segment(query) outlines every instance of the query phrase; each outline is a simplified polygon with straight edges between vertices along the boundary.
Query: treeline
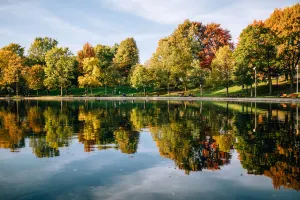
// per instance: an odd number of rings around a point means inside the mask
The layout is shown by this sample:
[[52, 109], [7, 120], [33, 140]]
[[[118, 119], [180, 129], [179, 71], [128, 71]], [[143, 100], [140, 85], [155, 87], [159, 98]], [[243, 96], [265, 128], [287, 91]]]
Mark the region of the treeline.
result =
[[[293, 82], [297, 64], [299, 63], [300, 55], [300, 3], [281, 9], [277, 9], [264, 21], [255, 21], [244, 29], [240, 35], [236, 46], [233, 45], [229, 31], [224, 29], [218, 24], [213, 23], [205, 25], [199, 22], [195, 22], [187, 20], [182, 24], [168, 37], [161, 39], [157, 49], [148, 63], [143, 67], [135, 68], [131, 81], [133, 85], [137, 87], [145, 86], [168, 87], [173, 86], [184, 89], [199, 87], [201, 90], [204, 84], [207, 87], [222, 86], [226, 87], [228, 92], [228, 87], [233, 84], [240, 85], [246, 87], [252, 87], [255, 77], [254, 73], [256, 68], [258, 76], [258, 81], [269, 82], [269, 94], [272, 94], [272, 78], [283, 75], [290, 80], [290, 88], [292, 93], [293, 87]], [[147, 72], [154, 75], [145, 75]]]
[[113, 86], [126, 84], [127, 79], [130, 69], [139, 62], [139, 52], [134, 38], [127, 38], [119, 44], [108, 46], [99, 44], [93, 47], [88, 43], [84, 44], [83, 49], [79, 51], [76, 56], [66, 47], [58, 47], [58, 41], [54, 39], [46, 37], [43, 38], [37, 37], [31, 45], [26, 55], [24, 48], [18, 44], [12, 43], [0, 49], [0, 85], [3, 93], [15, 93], [16, 95], [28, 93], [31, 90], [43, 90], [60, 89], [62, 96], [64, 91], [73, 86], [77, 86], [92, 90], [92, 88], [102, 86]]
[[58, 47], [58, 42], [51, 38], [36, 38], [25, 56], [24, 48], [17, 44], [12, 43], [0, 49], [0, 86], [4, 93], [15, 93], [19, 96], [19, 89], [23, 94], [31, 90], [47, 90], [60, 88], [61, 94], [71, 86], [81, 87], [92, 92], [92, 88], [99, 87], [114, 87], [122, 85], [130, 85], [138, 89], [155, 88], [164, 88], [169, 92], [171, 88], [186, 90], [193, 88], [198, 88], [202, 91], [202, 87], [211, 87], [222, 86], [228, 89], [233, 84], [242, 86], [248, 91], [249, 86], [252, 95], [252, 87], [255, 80], [255, 70], [257, 74], [257, 81], [269, 83], [269, 94], [272, 94], [272, 78], [278, 78], [283, 75], [286, 80], [290, 80], [290, 89], [292, 93], [295, 74], [300, 57], [300, 3], [281, 9], [277, 9], [264, 21], [255, 21], [244, 29], [240, 35], [237, 45], [233, 44], [230, 32], [215, 23], [205, 24], [188, 20], [178, 26], [171, 35], [160, 40], [156, 51], [144, 65], [139, 64], [139, 52], [134, 38], [128, 38], [120, 43], [113, 46], [98, 45], [92, 46], [87, 42], [75, 57], [68, 48]]

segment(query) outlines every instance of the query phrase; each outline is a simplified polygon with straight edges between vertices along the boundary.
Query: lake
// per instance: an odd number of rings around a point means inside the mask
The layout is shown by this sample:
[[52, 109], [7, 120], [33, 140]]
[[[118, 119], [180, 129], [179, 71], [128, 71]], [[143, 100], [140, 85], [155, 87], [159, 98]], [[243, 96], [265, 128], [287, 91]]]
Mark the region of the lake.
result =
[[226, 199], [300, 199], [300, 138], [298, 116], [298, 104], [233, 103], [223, 102], [141, 101], [0, 101], [0, 199], [116, 199]]

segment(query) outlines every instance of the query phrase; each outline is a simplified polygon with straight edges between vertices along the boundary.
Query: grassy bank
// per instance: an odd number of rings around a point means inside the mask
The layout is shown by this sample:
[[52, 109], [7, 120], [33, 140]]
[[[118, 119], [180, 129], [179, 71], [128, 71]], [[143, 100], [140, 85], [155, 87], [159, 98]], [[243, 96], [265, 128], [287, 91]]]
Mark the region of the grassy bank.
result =
[[[144, 96], [144, 92], [142, 90], [138, 90], [129, 86], [118, 86], [120, 87], [113, 88], [107, 87], [106, 89], [103, 87], [95, 88], [91, 91], [85, 92], [85, 88], [76, 88], [74, 87], [69, 89], [69, 94], [64, 96], [71, 96], [80, 97], [84, 96], [86, 97], [93, 96], [97, 97], [114, 96], [122, 96], [122, 94], [126, 94], [126, 96]], [[257, 97], [277, 97], [281, 93], [290, 94], [289, 89], [289, 83], [285, 81], [281, 81], [277, 84], [274, 79], [273, 86], [273, 91], [272, 95], [268, 95], [268, 85], [265, 83], [259, 83], [257, 89]], [[185, 92], [172, 89], [169, 95], [166, 90], [167, 89], [162, 89], [156, 90], [152, 88], [147, 88], [146, 93], [150, 96], [157, 96], [158, 94], [162, 97], [178, 97], [183, 93], [187, 96], [190, 92], [196, 97], [201, 97], [200, 89], [192, 89]], [[226, 97], [226, 88], [222, 87], [217, 87], [215, 88], [204, 88], [202, 97]], [[250, 97], [250, 88], [248, 88], [248, 92], [245, 87], [244, 89], [240, 86], [231, 86], [229, 89], [229, 96], [234, 97], [239, 96], [246, 97]], [[47, 93], [47, 91], [41, 91], [38, 96], [60, 96], [60, 90], [52, 90]], [[33, 91], [30, 96], [37, 96], [35, 91]], [[254, 93], [254, 87], [253, 89], [253, 95]]]

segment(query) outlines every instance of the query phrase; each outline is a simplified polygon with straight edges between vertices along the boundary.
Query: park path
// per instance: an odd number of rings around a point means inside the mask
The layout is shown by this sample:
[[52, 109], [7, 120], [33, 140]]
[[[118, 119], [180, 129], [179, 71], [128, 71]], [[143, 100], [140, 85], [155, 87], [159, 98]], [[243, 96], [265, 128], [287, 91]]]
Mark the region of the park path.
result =
[[130, 100], [130, 101], [134, 100], [149, 101], [220, 101], [241, 102], [255, 102], [276, 103], [300, 103], [300, 98], [244, 98], [222, 97], [72, 97], [64, 96], [66, 97], [54, 96], [43, 96], [41, 97], [21, 97], [17, 98], [11, 97], [0, 97], [0, 100], [31, 100], [52, 101], [77, 101], [98, 100], [119, 101]]

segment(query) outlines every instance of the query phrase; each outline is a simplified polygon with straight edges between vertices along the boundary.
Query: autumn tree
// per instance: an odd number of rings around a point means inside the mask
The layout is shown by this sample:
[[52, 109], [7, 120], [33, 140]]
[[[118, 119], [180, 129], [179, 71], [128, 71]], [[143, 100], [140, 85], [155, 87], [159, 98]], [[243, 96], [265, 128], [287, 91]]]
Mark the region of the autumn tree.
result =
[[230, 47], [231, 46], [226, 46], [219, 48], [220, 49], [216, 52], [216, 56], [214, 59], [212, 63], [212, 67], [211, 78], [212, 83], [226, 87], [226, 96], [228, 96], [228, 89], [231, 83], [232, 83], [234, 64], [234, 60], [232, 51]]
[[237, 68], [238, 70], [236, 75], [243, 74], [242, 80], [239, 80], [245, 83], [251, 83], [249, 77], [251, 72], [253, 75], [254, 66], [258, 72], [263, 75], [263, 78], [267, 78], [269, 86], [269, 94], [272, 94], [272, 74], [273, 76], [276, 69], [276, 35], [261, 21], [255, 21], [245, 28], [240, 35], [239, 42], [235, 51], [235, 57], [237, 61]]
[[100, 81], [100, 80], [103, 75], [102, 71], [99, 65], [99, 59], [97, 58], [91, 57], [89, 58], [85, 58], [83, 61], [83, 75], [78, 77], [78, 82], [80, 87], [85, 87], [90, 88], [92, 95], [92, 88], [95, 87], [101, 86], [102, 84]]
[[28, 68], [27, 72], [26, 77], [27, 84], [30, 89], [35, 90], [37, 91], [37, 95], [38, 95], [38, 91], [44, 87], [44, 83], [43, 85], [44, 79], [44, 66], [39, 65], [35, 65], [33, 66]]
[[24, 47], [23, 47], [20, 45], [15, 43], [11, 43], [8, 45], [3, 47], [2, 50], [5, 50], [10, 51], [16, 54], [20, 57], [24, 57]]
[[121, 42], [116, 54], [113, 60], [114, 64], [119, 67], [118, 68], [122, 77], [126, 77], [127, 78], [132, 67], [138, 63], [139, 63], [139, 51], [135, 41], [134, 38], [127, 38]]
[[[189, 20], [185, 20], [184, 23], [178, 25], [178, 26], [170, 36], [159, 41], [158, 47], [151, 59], [151, 67], [158, 76], [161, 72], [165, 72], [162, 77], [167, 78], [168, 86], [171, 82], [177, 87], [181, 87], [187, 90], [187, 87], [193, 85], [194, 81], [197, 81], [198, 87], [200, 84], [199, 80], [204, 78], [206, 70], [204, 69], [210, 69], [211, 60], [213, 59], [217, 50], [222, 46], [229, 45], [232, 49], [231, 37], [230, 33], [218, 24], [211, 24], [205, 25], [200, 22], [194, 22]], [[198, 68], [194, 65], [196, 62], [200, 65], [202, 69]], [[198, 77], [193, 75], [197, 70]], [[161, 83], [156, 85], [162, 85]]]
[[85, 43], [83, 46], [83, 49], [77, 52], [77, 56], [76, 58], [78, 62], [78, 70], [80, 76], [83, 72], [83, 62], [85, 58], [88, 58], [95, 57], [95, 55], [94, 48], [89, 43]]
[[31, 60], [32, 64], [39, 64], [44, 65], [46, 64], [45, 57], [48, 51], [49, 51], [55, 47], [57, 47], [58, 41], [52, 38], [47, 37], [41, 38], [43, 37], [37, 37], [31, 45], [28, 51], [28, 58]]
[[69, 87], [71, 83], [71, 79], [75, 78], [74, 77], [74, 63], [75, 59], [69, 49], [60, 47], [60, 48], [55, 47], [47, 53], [45, 58], [46, 62], [46, 66], [44, 70], [45, 72], [45, 78], [44, 82], [45, 86], [49, 89], [56, 88], [60, 88], [61, 92], [60, 91], [62, 97], [63, 94], [63, 88], [65, 88]]
[[216, 53], [219, 48], [228, 45], [233, 48], [233, 44], [231, 41], [231, 35], [229, 31], [223, 28], [222, 28], [220, 24], [212, 23], [209, 24], [200, 26], [198, 27], [200, 27], [197, 32], [199, 39], [201, 42], [201, 50], [199, 51], [199, 55], [198, 55], [201, 62], [201, 66], [205, 68], [210, 68], [211, 63], [214, 58]]
[[284, 60], [284, 64], [285, 72], [290, 74], [290, 90], [292, 91], [293, 87], [293, 83], [295, 71], [297, 64], [299, 64], [300, 56], [300, 28], [299, 24], [300, 14], [300, 3], [295, 4], [295, 5], [281, 9], [276, 9], [266, 21], [265, 23], [267, 27], [274, 31], [279, 39], [278, 50], [278, 55]]
[[13, 52], [12, 51], [0, 50], [0, 60], [1, 80], [1, 85], [4, 86], [11, 86], [15, 87], [16, 94], [18, 97], [20, 88], [20, 83], [23, 79], [22, 72], [24, 69], [23, 62], [22, 58]]

